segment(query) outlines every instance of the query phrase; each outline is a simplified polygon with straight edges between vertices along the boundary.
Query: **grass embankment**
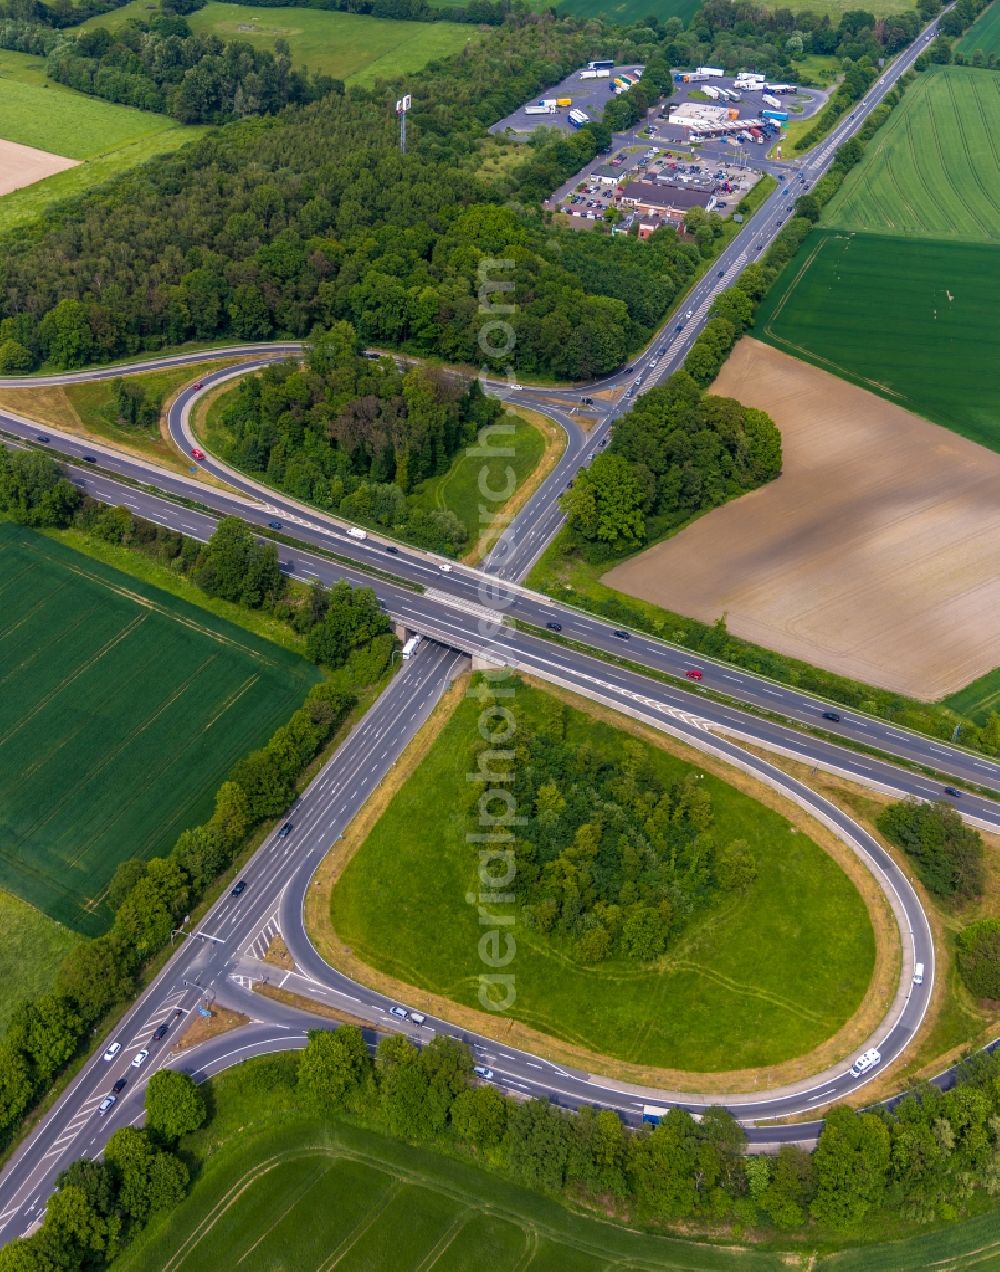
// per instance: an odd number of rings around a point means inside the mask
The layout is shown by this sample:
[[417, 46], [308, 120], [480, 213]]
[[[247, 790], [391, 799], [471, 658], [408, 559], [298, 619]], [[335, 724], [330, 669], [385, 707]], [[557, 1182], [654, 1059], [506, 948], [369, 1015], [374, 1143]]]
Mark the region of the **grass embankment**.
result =
[[889, 797], [782, 756], [759, 751], [768, 761], [821, 793], [846, 811], [878, 840], [910, 878], [929, 917], [934, 936], [936, 964], [934, 994], [919, 1036], [915, 1038], [899, 1065], [866, 1086], [857, 1101], [866, 1103], [892, 1095], [903, 1085], [941, 1073], [969, 1049], [981, 1047], [1000, 1033], [1000, 1005], [986, 1000], [977, 1001], [968, 993], [957, 972], [954, 956], [954, 938], [965, 925], [981, 917], [1000, 917], [1000, 835], [983, 834], [986, 852], [987, 883], [981, 899], [952, 907], [925, 891], [905, 854], [881, 835], [876, 823], [880, 812], [892, 801]]
[[995, 669], [944, 700], [952, 709], [981, 723], [985, 721], [991, 712], [1000, 712], [1000, 669]]
[[[293, 64], [353, 83], [368, 84], [421, 70], [428, 62], [455, 54], [470, 41], [481, 38], [474, 25], [444, 22], [424, 23], [305, 8], [262, 7], [212, 1], [186, 17], [195, 34], [214, 35], [229, 41], [240, 41], [271, 51], [279, 38], [288, 43]], [[130, 20], [148, 20], [157, 9], [150, 10], [149, 0], [134, 0], [121, 8], [86, 21], [84, 28], [101, 26], [115, 28]]]
[[0, 861], [0, 884], [54, 917], [90, 935], [104, 926], [103, 892], [119, 861], [129, 857], [147, 858], [168, 850], [181, 830], [208, 817], [216, 791], [235, 761], [268, 739], [320, 677], [317, 669], [298, 657], [105, 566], [83, 560], [67, 546], [6, 522], [0, 526], [0, 596], [5, 616], [0, 652], [7, 670], [0, 706], [0, 795], [7, 831], [18, 848]]
[[[118, 418], [112, 381], [105, 380], [65, 385], [47, 385], [18, 389], [0, 387], [0, 408], [64, 431], [106, 441], [123, 451], [134, 453], [177, 471], [188, 473], [193, 466], [167, 437], [160, 422], [151, 427], [121, 425]], [[229, 364], [229, 359], [184, 367], [177, 367], [127, 377], [129, 382], [143, 387], [147, 392], [162, 401], [164, 408], [183, 386]]]
[[45, 59], [0, 49], [0, 77], [4, 105], [0, 126], [1, 138], [82, 162], [77, 166], [0, 197], [0, 233], [33, 218], [54, 201], [74, 196], [125, 170], [196, 139], [206, 129], [181, 125], [166, 117], [94, 98], [48, 80], [45, 75]]
[[[475, 888], [476, 854], [465, 842], [470, 804], [467, 776], [479, 707], [456, 693], [449, 704], [455, 710], [436, 737], [418, 736], [419, 768], [394, 795], [379, 819], [363, 815], [360, 847], [348, 832], [309, 907], [314, 936], [335, 961], [349, 960], [352, 972], [371, 978], [371, 970], [435, 996], [435, 1011], [457, 1003], [451, 1014], [491, 1033], [587, 1064], [612, 1059], [611, 1072], [642, 1082], [664, 1077], [683, 1085], [686, 1071], [721, 1075], [718, 1089], [743, 1089], [763, 1076], [745, 1071], [773, 1065], [773, 1083], [810, 1072], [805, 1062], [779, 1072], [777, 1066], [818, 1048], [845, 1026], [865, 1000], [868, 1027], [874, 1027], [895, 981], [895, 953], [882, 947], [876, 984], [866, 998], [876, 961], [876, 944], [865, 903], [840, 866], [809, 837], [824, 832], [796, 815], [776, 797], [746, 780], [761, 800], [749, 797], [739, 774], [720, 777], [721, 765], [700, 762], [700, 757], [607, 711], [570, 710], [567, 736], [572, 746], [590, 746], [607, 763], [617, 763], [626, 732], [640, 736], [644, 752], [667, 784], [698, 768], [712, 797], [718, 843], [745, 838], [759, 861], [759, 878], [745, 894], [720, 900], [681, 934], [659, 962], [651, 966], [617, 962], [582, 967], [565, 944], [515, 924], [517, 1000], [507, 1020], [477, 1012], [480, 924], [466, 897]], [[532, 720], [551, 706], [551, 695], [523, 683], [517, 690], [518, 707]], [[317, 930], [317, 915], [332, 885], [332, 936]], [[861, 1034], [839, 1037], [840, 1055], [865, 1037]], [[809, 1058], [817, 1067], [836, 1058], [830, 1055]]]

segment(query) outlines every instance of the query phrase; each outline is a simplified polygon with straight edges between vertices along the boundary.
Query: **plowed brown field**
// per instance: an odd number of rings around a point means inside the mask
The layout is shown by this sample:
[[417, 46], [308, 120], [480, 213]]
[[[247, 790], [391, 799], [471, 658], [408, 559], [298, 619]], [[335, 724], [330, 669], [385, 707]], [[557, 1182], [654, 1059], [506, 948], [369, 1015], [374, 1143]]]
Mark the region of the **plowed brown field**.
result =
[[711, 390], [768, 411], [781, 429], [784, 450], [783, 475], [767, 486], [706, 515], [678, 534], [608, 572], [603, 581], [616, 589], [709, 622], [724, 614], [734, 634], [853, 678], [926, 699], [937, 699], [1000, 665], [1000, 456], [825, 372], [746, 337], [737, 346]]
[[77, 161], [28, 146], [5, 140], [0, 140], [0, 196], [34, 183], [54, 174], [79, 165]]

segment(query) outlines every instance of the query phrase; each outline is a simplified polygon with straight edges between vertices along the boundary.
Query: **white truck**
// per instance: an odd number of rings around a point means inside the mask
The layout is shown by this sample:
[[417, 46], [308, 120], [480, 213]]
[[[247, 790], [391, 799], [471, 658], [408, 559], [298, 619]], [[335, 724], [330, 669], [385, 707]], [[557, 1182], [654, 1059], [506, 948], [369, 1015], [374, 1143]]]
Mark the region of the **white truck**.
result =
[[412, 635], [404, 644], [402, 650], [402, 658], [407, 660], [412, 657], [419, 645], [421, 640], [420, 635]]
[[362, 528], [351, 526], [347, 532], [348, 536], [354, 539], [361, 541], [366, 540], [368, 536], [366, 531]]

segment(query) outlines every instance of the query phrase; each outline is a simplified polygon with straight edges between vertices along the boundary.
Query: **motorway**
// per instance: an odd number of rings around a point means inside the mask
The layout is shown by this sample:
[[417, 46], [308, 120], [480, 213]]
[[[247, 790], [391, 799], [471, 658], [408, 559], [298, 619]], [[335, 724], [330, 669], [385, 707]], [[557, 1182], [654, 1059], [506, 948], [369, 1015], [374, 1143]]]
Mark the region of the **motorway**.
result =
[[[614, 1108], [634, 1124], [650, 1099], [697, 1110], [714, 1101], [694, 1096], [648, 1091], [546, 1061], [428, 1016], [422, 1025], [397, 1026], [389, 1011], [396, 1003], [331, 969], [313, 948], [304, 925], [304, 898], [315, 869], [395, 762], [454, 674], [468, 661], [453, 649], [427, 641], [406, 664], [287, 814], [293, 830], [285, 839], [272, 832], [242, 873], [248, 888], [239, 898], [226, 892], [182, 939], [174, 955], [15, 1153], [0, 1182], [0, 1242], [22, 1234], [35, 1222], [58, 1172], [79, 1155], [94, 1155], [114, 1130], [139, 1119], [147, 1076], [165, 1064], [202, 1075], [251, 1056], [302, 1045], [311, 1017], [253, 992], [251, 984], [269, 977], [386, 1029], [401, 1027], [418, 1041], [446, 1032], [472, 1046], [477, 1062], [493, 1069], [497, 1085], [516, 1094], [553, 1098], [570, 1108], [585, 1103]], [[681, 735], [736, 760], [817, 814], [863, 857], [883, 884], [906, 934], [902, 986], [879, 1031], [878, 1042], [887, 1064], [904, 1048], [924, 1016], [933, 980], [934, 952], [930, 930], [916, 895], [889, 856], [842, 812], [766, 763], [698, 730], [696, 722], [673, 721]], [[859, 1086], [842, 1065], [784, 1092], [730, 1097], [725, 1103], [746, 1121], [805, 1113]], [[205, 1002], [240, 1009], [257, 1023], [185, 1053], [172, 1053], [172, 1040], [186, 1015]], [[297, 973], [286, 973], [261, 960], [271, 936], [280, 933], [296, 963]], [[751, 1129], [751, 1137], [766, 1142], [809, 1139], [816, 1126]], [[97, 1107], [120, 1076], [129, 1083], [111, 1111], [102, 1116]], [[914, 960], [926, 964], [924, 987], [909, 984]], [[122, 1048], [110, 1063], [101, 1058], [111, 1041]], [[169, 1025], [165, 1039], [155, 1043], [151, 1037], [160, 1023]], [[140, 1068], [132, 1065], [141, 1048], [151, 1053]]]
[[[233, 493], [185, 479], [101, 445], [45, 430], [68, 457], [95, 456], [98, 465], [72, 464], [72, 480], [97, 497], [205, 540], [219, 515], [236, 514], [262, 527], [276, 518], [296, 544], [280, 546], [283, 569], [299, 578], [372, 585], [386, 609], [409, 629], [429, 636], [287, 815], [294, 828], [287, 840], [271, 834], [246, 868], [247, 891], [239, 898], [223, 894], [123, 1018], [113, 1036], [123, 1047], [109, 1064], [96, 1052], [13, 1156], [0, 1181], [0, 1242], [20, 1234], [36, 1222], [56, 1174], [78, 1155], [94, 1155], [113, 1130], [140, 1117], [145, 1078], [165, 1062], [204, 1076], [250, 1055], [303, 1045], [311, 1017], [253, 992], [252, 984], [276, 973], [261, 957], [270, 935], [280, 933], [297, 963], [289, 986], [386, 1028], [399, 1027], [388, 1014], [392, 1002], [337, 973], [320, 958], [305, 932], [302, 901], [315, 868], [405, 747], [467, 655], [489, 663], [510, 665], [616, 708], [750, 771], [819, 818], [864, 861], [890, 900], [904, 941], [900, 988], [873, 1040], [888, 1064], [903, 1051], [924, 1017], [933, 987], [934, 950], [926, 915], [905, 876], [879, 845], [839, 809], [737, 744], [746, 740], [852, 775], [893, 793], [940, 798], [940, 782], [732, 706], [737, 700], [949, 774], [968, 783], [1000, 788], [1000, 765], [850, 711], [838, 722], [821, 721], [825, 702], [632, 632], [627, 640], [601, 620], [532, 592], [516, 583], [560, 526], [557, 496], [575, 471], [604, 444], [611, 424], [645, 380], [647, 386], [676, 370], [703, 324], [713, 297], [752, 259], [783, 222], [789, 196], [779, 189], [686, 300], [694, 316], [673, 339], [655, 341], [628, 370], [601, 383], [625, 389], [621, 399], [590, 434], [583, 433], [562, 401], [567, 391], [491, 386], [501, 396], [512, 395], [559, 420], [568, 436], [565, 455], [480, 571], [371, 537], [359, 543], [333, 520], [207, 460], [204, 466], [225, 479]], [[685, 1094], [645, 1090], [560, 1066], [428, 1018], [421, 1027], [402, 1026], [417, 1039], [443, 1031], [465, 1039], [506, 1091], [551, 1098], [570, 1107], [585, 1103], [613, 1107], [634, 1123], [648, 1101], [697, 1109], [712, 1101]], [[726, 1106], [747, 1123], [809, 1113], [870, 1081], [850, 1077], [845, 1063], [791, 1089], [726, 1097]], [[207, 1001], [244, 1010], [256, 1023], [178, 1056], [169, 1050], [182, 1018]], [[799, 194], [823, 174], [836, 147], [854, 130], [933, 35], [930, 28], [799, 170]], [[216, 373], [181, 394], [170, 413], [170, 429], [180, 446], [190, 448], [187, 420], [192, 402], [229, 371]], [[636, 671], [503, 621], [509, 617], [538, 629], [561, 623], [563, 637], [629, 659]], [[642, 668], [681, 677], [694, 666], [728, 702], [650, 678]], [[751, 1138], [767, 1143], [814, 1138], [819, 1123], [750, 1129]], [[1000, 828], [1000, 805], [970, 793], [961, 799], [962, 812], [981, 825]], [[261, 362], [298, 353], [300, 345], [241, 347], [228, 352]], [[20, 382], [26, 386], [119, 376], [119, 367]], [[4, 414], [0, 429], [30, 442], [42, 431], [37, 424]], [[124, 1075], [129, 1085], [106, 1117], [96, 1111], [114, 1080]], [[217, 360], [219, 349], [144, 363], [156, 367]], [[418, 589], [363, 572], [373, 565]], [[911, 984], [914, 963], [926, 965], [923, 986]], [[159, 1023], [169, 1026], [163, 1042], [149, 1043]], [[141, 1047], [151, 1052], [141, 1069], [131, 1065]], [[355, 565], [310, 552], [308, 545], [322, 548]]]

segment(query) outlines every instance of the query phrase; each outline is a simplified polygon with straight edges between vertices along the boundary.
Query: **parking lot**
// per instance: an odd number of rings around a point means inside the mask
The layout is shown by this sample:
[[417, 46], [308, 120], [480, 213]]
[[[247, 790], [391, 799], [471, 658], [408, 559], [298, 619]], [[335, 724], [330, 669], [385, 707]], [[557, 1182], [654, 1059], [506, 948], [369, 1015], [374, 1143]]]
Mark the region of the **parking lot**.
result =
[[[581, 79], [585, 67], [576, 71], [490, 128], [493, 134], [502, 134], [508, 129], [517, 134], [527, 134], [540, 127], [557, 128], [567, 132], [573, 130], [568, 118], [570, 109], [580, 110], [592, 120], [599, 120], [611, 93], [614, 77], [623, 73], [632, 74], [642, 69], [640, 64], [628, 64], [612, 68], [607, 78]], [[553, 114], [527, 114], [525, 108], [536, 105], [546, 99], [567, 99], [571, 99], [572, 107], [557, 108]]]
[[[761, 89], [735, 89], [735, 77], [714, 77], [708, 80], [685, 83], [675, 81], [672, 95], [651, 108], [647, 116], [626, 133], [616, 133], [611, 153], [599, 156], [553, 192], [544, 207], [566, 215], [568, 224], [578, 229], [591, 228], [603, 220], [608, 210], [619, 206], [618, 195], [632, 181], [651, 182], [688, 190], [705, 190], [713, 196], [709, 210], [728, 217], [765, 172], [784, 179], [795, 157], [767, 158], [781, 131], [777, 121], [751, 134], [750, 121], [760, 122], [764, 110], [773, 109]], [[636, 67], [614, 67], [607, 78], [582, 79], [583, 67], [491, 128], [494, 133], [524, 137], [539, 127], [570, 129], [569, 110], [581, 110], [591, 118], [599, 120], [616, 74], [635, 72]], [[708, 137], [670, 117], [677, 107], [687, 104], [689, 108], [739, 112], [730, 134]], [[801, 88], [780, 97], [780, 111], [793, 119], [807, 118], [821, 110], [829, 94], [823, 90]], [[572, 106], [556, 107], [552, 113], [528, 114], [525, 109], [546, 100], [571, 100]], [[618, 229], [628, 230], [636, 217], [624, 207]], [[724, 89], [729, 97], [713, 98], [712, 90]], [[746, 119], [747, 127], [736, 127]]]

